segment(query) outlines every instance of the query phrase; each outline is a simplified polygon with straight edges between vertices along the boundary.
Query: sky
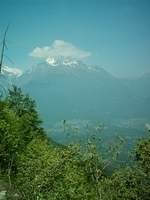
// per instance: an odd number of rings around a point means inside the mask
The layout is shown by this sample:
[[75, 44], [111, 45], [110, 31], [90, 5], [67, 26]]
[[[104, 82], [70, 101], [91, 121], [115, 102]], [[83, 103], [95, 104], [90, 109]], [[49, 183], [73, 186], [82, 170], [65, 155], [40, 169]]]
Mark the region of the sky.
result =
[[11, 21], [6, 37], [6, 41], [7, 51], [5, 51], [5, 56], [3, 60], [3, 64], [12, 67], [16, 67], [24, 70], [28, 69], [38, 62], [44, 60], [49, 57], [62, 56], [70, 56], [76, 58], [89, 65], [97, 65], [99, 66], [114, 76], [128, 78], [133, 77], [137, 77], [145, 73], [150, 72], [150, 0], [0, 0], [0, 35], [1, 43], [3, 40], [3, 36], [7, 26]]

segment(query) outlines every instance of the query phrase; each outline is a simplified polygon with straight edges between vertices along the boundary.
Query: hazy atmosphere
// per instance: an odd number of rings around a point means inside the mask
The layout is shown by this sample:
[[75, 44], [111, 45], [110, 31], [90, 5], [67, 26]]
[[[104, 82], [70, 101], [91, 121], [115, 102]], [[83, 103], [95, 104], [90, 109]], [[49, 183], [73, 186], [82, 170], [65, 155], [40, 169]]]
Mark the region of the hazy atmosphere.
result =
[[0, 200], [84, 200], [149, 200], [150, 194], [150, 91], [150, 0], [0, 0], [0, 39], [1, 43], [0, 50]]
[[87, 64], [99, 66], [114, 76], [119, 77], [136, 77], [150, 71], [150, 58], [149, 54], [150, 50], [150, 1], [148, 0], [93, 0], [11, 0], [0, 0], [0, 31], [1, 39], [2, 41], [3, 34], [9, 22], [12, 21], [7, 36], [7, 40], [11, 43], [7, 43], [8, 50], [6, 53], [7, 57], [12, 60], [13, 64], [6, 58], [4, 60], [4, 65], [13, 66], [25, 70], [29, 68], [36, 63], [49, 57], [56, 56], [69, 56], [81, 60]]

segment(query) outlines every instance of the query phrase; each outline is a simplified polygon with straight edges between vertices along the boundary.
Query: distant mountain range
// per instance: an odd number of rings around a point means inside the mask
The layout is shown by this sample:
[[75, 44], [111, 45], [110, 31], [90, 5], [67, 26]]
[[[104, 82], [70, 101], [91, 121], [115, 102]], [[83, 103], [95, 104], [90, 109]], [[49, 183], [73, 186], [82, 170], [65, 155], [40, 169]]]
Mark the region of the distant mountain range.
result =
[[2, 71], [3, 75], [8, 78], [11, 83], [17, 85], [22, 88], [23, 91], [29, 93], [32, 98], [36, 100], [38, 110], [41, 115], [45, 125], [48, 128], [54, 123], [64, 120], [90, 120], [96, 122], [111, 122], [117, 119], [121, 119], [141, 118], [150, 119], [150, 72], [138, 78], [132, 80], [130, 79], [121, 79], [114, 77], [99, 66], [94, 66], [86, 65], [77, 59], [67, 58], [48, 58], [50, 59], [40, 62], [33, 66], [28, 70], [24, 72], [19, 69], [3, 66]]

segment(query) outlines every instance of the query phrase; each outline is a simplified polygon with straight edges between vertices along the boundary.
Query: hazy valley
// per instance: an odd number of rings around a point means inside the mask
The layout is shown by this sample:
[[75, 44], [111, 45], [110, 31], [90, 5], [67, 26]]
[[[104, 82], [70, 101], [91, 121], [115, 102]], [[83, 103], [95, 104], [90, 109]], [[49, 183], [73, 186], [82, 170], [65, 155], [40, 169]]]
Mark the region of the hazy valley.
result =
[[80, 138], [86, 131], [87, 123], [91, 130], [92, 127], [97, 125], [98, 122], [105, 124], [105, 128], [102, 133], [102, 137], [106, 138], [106, 137], [110, 138], [116, 133], [123, 135], [129, 141], [140, 136], [144, 136], [146, 133], [145, 123], [149, 122], [150, 118], [150, 94], [149, 90], [150, 86], [150, 72], [138, 78], [130, 79], [121, 79], [114, 77], [98, 66], [88, 66], [77, 60], [69, 58], [61, 59], [50, 58], [33, 66], [28, 70], [24, 72], [11, 68], [11, 69], [4, 67], [3, 74], [9, 80], [7, 85], [14, 84], [22, 88], [23, 92], [28, 93], [36, 102], [38, 111], [43, 120], [43, 124], [47, 131], [47, 132], [53, 139], [63, 143], [66, 137], [64, 131], [63, 120], [67, 120], [71, 127], [75, 127], [79, 130], [71, 133], [74, 136]]

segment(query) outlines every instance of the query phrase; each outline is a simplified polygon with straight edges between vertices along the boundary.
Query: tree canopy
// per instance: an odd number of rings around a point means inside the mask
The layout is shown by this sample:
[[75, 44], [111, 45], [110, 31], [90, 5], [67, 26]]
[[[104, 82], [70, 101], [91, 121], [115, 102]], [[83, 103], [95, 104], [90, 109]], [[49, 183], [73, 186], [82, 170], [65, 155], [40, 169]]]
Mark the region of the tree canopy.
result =
[[[42, 121], [36, 109], [36, 104], [34, 100], [32, 100], [28, 94], [23, 94], [20, 88], [13, 86], [13, 89], [8, 91], [8, 97], [4, 100], [0, 99], [0, 180], [6, 181], [9, 185], [13, 185], [20, 193], [22, 199], [33, 200], [37, 199], [44, 200], [50, 199], [51, 200], [86, 200], [90, 199], [95, 200], [106, 200], [111, 199], [116, 200], [127, 199], [131, 200], [135, 199], [140, 200], [148, 200], [150, 195], [150, 136], [137, 142], [134, 152], [132, 154], [132, 164], [126, 163], [118, 165], [111, 170], [112, 164], [113, 162], [117, 162], [117, 157], [121, 148], [123, 141], [122, 137], [118, 137], [116, 141], [116, 145], [111, 148], [109, 152], [105, 152], [106, 157], [97, 146], [101, 146], [101, 141], [98, 139], [95, 144], [96, 134], [94, 135], [85, 142], [84, 147], [80, 145], [80, 141], [75, 141], [66, 146], [57, 146], [46, 134], [46, 133], [42, 127]], [[101, 129], [96, 130], [101, 131]]]

